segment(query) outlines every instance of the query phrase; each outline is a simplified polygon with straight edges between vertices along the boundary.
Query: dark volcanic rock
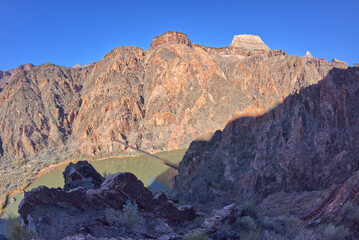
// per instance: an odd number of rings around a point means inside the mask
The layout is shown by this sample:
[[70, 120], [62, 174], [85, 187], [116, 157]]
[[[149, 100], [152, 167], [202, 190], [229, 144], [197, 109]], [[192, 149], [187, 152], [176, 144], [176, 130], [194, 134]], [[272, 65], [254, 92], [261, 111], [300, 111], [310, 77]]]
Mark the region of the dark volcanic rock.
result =
[[[120, 173], [109, 175], [103, 183], [99, 192], [99, 194], [105, 196], [108, 192], [115, 191], [119, 193], [119, 195], [126, 199], [133, 201], [137, 203], [139, 207], [147, 210], [151, 210], [155, 208], [152, 203], [153, 195], [151, 191], [144, 187], [143, 183], [139, 180], [138, 180], [136, 176], [131, 173]], [[118, 201], [115, 198], [114, 200]], [[111, 198], [108, 199], [111, 200]], [[120, 207], [123, 205], [119, 206]]]
[[175, 221], [180, 222], [192, 220], [198, 216], [192, 206], [184, 206], [176, 207], [173, 202], [169, 201], [168, 201], [155, 208], [159, 212], [160, 216], [168, 218]]
[[[97, 185], [90, 180], [96, 179], [97, 183], [103, 180], [98, 175], [91, 165], [84, 161], [77, 164], [69, 164], [64, 173], [64, 177], [72, 180], [67, 183], [68, 190], [57, 188], [50, 188], [43, 186], [34, 189], [24, 194], [24, 198], [20, 203], [18, 211], [27, 226], [35, 226], [35, 230], [42, 238], [46, 239], [50, 236], [54, 239], [85, 232], [101, 234], [108, 224], [104, 218], [105, 213], [108, 208], [120, 210], [128, 200], [137, 204], [141, 215], [148, 216], [152, 220], [160, 218], [166, 219], [172, 222], [181, 223], [185, 221], [193, 220], [197, 215], [192, 206], [175, 206], [173, 202], [169, 201], [164, 194], [157, 194], [155, 198], [150, 190], [144, 187], [143, 183], [136, 178], [132, 173], [120, 173], [109, 175], [99, 188], [92, 187], [86, 191], [82, 186]], [[69, 220], [72, 225], [69, 229]], [[56, 224], [51, 223], [58, 220]], [[76, 188], [71, 188], [75, 186], [79, 186]], [[79, 228], [74, 228], [73, 225]]]
[[205, 232], [209, 233], [213, 233], [217, 231], [226, 221], [233, 222], [239, 216], [241, 212], [235, 204], [231, 204], [221, 209], [215, 210], [213, 212], [210, 216], [206, 218], [201, 226], [201, 228], [203, 228]]
[[359, 162], [357, 157], [359, 144], [358, 140], [359, 132], [358, 124], [359, 114], [359, 70], [353, 67], [346, 70], [338, 69], [332, 69], [326, 77], [317, 84], [303, 89], [298, 93], [291, 95], [275, 108], [259, 117], [242, 117], [229, 123], [222, 132], [217, 134], [210, 142], [193, 142], [180, 165], [175, 187], [179, 198], [188, 201], [199, 201], [203, 203], [210, 202], [217, 197], [216, 189], [238, 197], [243, 190], [257, 192], [262, 198], [280, 191], [288, 192], [322, 190], [335, 184], [344, 183], [359, 167]]
[[86, 161], [80, 161], [74, 164], [70, 162], [63, 173], [64, 181], [65, 181], [64, 190], [67, 191], [74, 188], [81, 187], [86, 190], [91, 189], [95, 189], [99, 188], [104, 180], [104, 179], [93, 167], [93, 166]]
[[35, 209], [43, 205], [51, 205], [63, 207], [79, 209], [79, 210], [102, 209], [109, 207], [116, 209], [121, 209], [126, 202], [127, 199], [137, 203], [140, 209], [152, 210], [156, 207], [152, 203], [153, 195], [148, 189], [144, 187], [142, 182], [137, 179], [132, 173], [118, 173], [111, 175], [105, 180], [100, 188], [86, 190], [81, 187], [69, 190], [65, 190], [60, 188], [50, 188], [43, 186], [34, 189], [28, 192], [25, 192], [24, 199], [19, 206], [19, 212], [23, 219], [27, 219], [27, 217]]

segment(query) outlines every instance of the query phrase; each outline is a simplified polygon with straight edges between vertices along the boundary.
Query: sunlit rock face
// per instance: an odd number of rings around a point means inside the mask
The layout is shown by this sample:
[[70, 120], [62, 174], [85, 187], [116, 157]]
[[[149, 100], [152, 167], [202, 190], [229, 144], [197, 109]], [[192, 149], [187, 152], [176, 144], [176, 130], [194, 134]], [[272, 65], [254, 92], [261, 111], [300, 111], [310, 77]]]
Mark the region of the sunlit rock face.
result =
[[191, 42], [187, 36], [186, 34], [174, 31], [170, 32], [167, 32], [161, 35], [154, 38], [151, 44], [151, 47], [155, 47], [166, 43], [179, 44], [183, 44], [190, 47], [191, 46]]
[[[225, 127], [227, 123], [239, 117], [260, 115], [282, 102], [285, 97], [301, 88], [318, 82], [332, 68], [341, 63], [321, 63], [305, 62], [301, 57], [288, 55], [280, 50], [270, 50], [261, 42], [259, 37], [247, 37], [247, 42], [251, 42], [263, 50], [251, 50], [240, 47], [213, 48], [191, 43], [186, 33], [169, 32], [154, 38], [150, 48], [146, 50], [135, 47], [119, 47], [109, 52], [98, 62], [74, 68], [68, 68], [51, 64], [45, 64], [37, 66], [27, 65], [6, 75], [6, 83], [0, 93], [0, 154], [6, 161], [7, 167], [15, 159], [25, 158], [30, 165], [32, 160], [40, 161], [61, 160], [73, 153], [80, 153], [90, 156], [94, 156], [112, 152], [127, 151], [113, 139], [125, 141], [131, 145], [150, 151], [169, 150], [185, 146], [198, 137]], [[12, 175], [10, 185], [23, 181]], [[238, 42], [235, 37], [234, 45]]]
[[263, 50], [267, 51], [271, 49], [263, 42], [259, 36], [253, 35], [243, 34], [245, 35], [235, 35], [231, 44], [230, 43], [230, 47], [234, 47], [241, 48], [247, 50]]

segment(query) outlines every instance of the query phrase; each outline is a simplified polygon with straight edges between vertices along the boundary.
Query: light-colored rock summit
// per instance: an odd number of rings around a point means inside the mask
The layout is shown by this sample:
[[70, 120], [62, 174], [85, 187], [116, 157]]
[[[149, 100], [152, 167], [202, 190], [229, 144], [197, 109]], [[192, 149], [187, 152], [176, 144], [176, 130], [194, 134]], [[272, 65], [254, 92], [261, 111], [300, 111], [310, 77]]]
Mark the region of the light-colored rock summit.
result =
[[306, 57], [313, 57], [311, 53], [307, 50], [305, 56]]
[[235, 47], [242, 48], [246, 50], [252, 50], [250, 51], [257, 50], [263, 50], [267, 51], [271, 49], [263, 42], [259, 36], [255, 35], [252, 35], [244, 34], [242, 35], [235, 35], [231, 44], [230, 43], [230, 47]]

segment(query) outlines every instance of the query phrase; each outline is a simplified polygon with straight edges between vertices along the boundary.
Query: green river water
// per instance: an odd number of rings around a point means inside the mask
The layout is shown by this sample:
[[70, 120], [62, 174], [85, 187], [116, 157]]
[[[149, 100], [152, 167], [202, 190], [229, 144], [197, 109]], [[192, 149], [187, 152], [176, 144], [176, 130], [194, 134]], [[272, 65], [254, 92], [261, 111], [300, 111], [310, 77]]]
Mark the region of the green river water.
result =
[[[142, 181], [144, 185], [154, 191], [162, 191], [169, 190], [173, 176], [177, 174], [177, 171], [171, 168], [148, 157], [141, 155], [134, 157], [111, 158], [103, 160], [90, 162], [101, 175], [107, 175], [119, 172], [130, 172], [136, 175], [138, 179]], [[63, 187], [64, 183], [63, 174], [66, 164], [58, 167], [53, 171], [40, 177], [31, 184], [25, 191], [28, 191], [39, 186], [44, 185], [50, 187]], [[0, 234], [7, 234], [6, 223], [6, 215], [11, 214], [17, 216], [18, 214], [17, 210], [19, 204], [23, 198], [23, 194], [17, 194], [13, 196], [17, 199], [14, 203], [10, 203], [6, 208], [3, 219], [0, 219]], [[172, 163], [178, 164], [182, 159], [187, 149], [181, 149], [170, 151], [157, 153], [156, 155], [167, 160]]]

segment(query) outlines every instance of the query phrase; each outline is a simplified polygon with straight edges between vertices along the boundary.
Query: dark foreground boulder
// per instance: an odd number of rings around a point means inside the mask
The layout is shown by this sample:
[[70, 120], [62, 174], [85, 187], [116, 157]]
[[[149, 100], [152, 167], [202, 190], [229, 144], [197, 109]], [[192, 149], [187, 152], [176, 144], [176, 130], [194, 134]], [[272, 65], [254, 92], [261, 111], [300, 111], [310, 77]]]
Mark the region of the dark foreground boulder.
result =
[[[33, 230], [38, 233], [39, 237], [46, 238], [52, 236], [64, 237], [83, 232], [83, 229], [89, 229], [88, 233], [96, 232], [106, 234], [108, 233], [104, 230], [97, 230], [103, 227], [105, 230], [109, 224], [106, 220], [106, 212], [110, 209], [121, 210], [127, 202], [136, 203], [140, 215], [144, 218], [150, 216], [151, 222], [155, 219], [163, 219], [175, 223], [182, 223], [186, 221], [192, 220], [198, 216], [192, 206], [183, 206], [177, 207], [172, 201], [168, 200], [165, 194], [161, 193], [154, 195], [151, 191], [147, 189], [137, 177], [131, 173], [124, 173], [120, 172], [115, 174], [109, 175], [104, 181], [88, 162], [80, 162], [80, 164], [70, 164], [64, 172], [64, 176], [68, 178], [64, 187], [72, 185], [69, 190], [58, 188], [49, 188], [45, 186], [41, 186], [25, 193], [18, 210], [25, 224], [29, 226], [35, 226]], [[72, 188], [75, 181], [78, 188]], [[97, 188], [96, 186], [99, 182], [103, 183]], [[93, 183], [91, 188], [87, 189], [91, 184], [89, 182]], [[73, 226], [75, 222], [78, 227]]]
[[80, 161], [74, 164], [70, 162], [63, 173], [65, 184], [63, 189], [67, 191], [74, 188], [81, 187], [86, 190], [91, 189], [95, 189], [99, 188], [104, 180], [104, 178], [95, 170], [93, 166], [86, 161]]

